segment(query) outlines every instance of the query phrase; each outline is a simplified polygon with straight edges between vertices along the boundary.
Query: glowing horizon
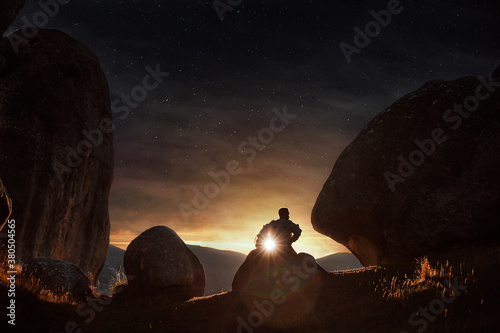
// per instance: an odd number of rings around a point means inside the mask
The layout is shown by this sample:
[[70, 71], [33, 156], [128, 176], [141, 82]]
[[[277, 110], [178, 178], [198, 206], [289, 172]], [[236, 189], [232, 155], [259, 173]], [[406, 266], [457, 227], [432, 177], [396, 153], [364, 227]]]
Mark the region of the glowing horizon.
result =
[[[126, 137], [130, 145], [117, 147], [116, 155], [131, 161], [149, 160], [150, 169], [128, 168], [119, 160], [115, 160], [115, 178], [111, 189], [109, 212], [111, 224], [111, 244], [124, 248], [138, 235], [153, 226], [164, 225], [175, 231], [185, 243], [241, 252], [246, 254], [254, 248], [253, 241], [262, 226], [277, 218], [279, 207], [289, 207], [291, 220], [301, 226], [302, 236], [292, 245], [297, 252], [307, 252], [315, 257], [319, 257], [339, 252], [349, 252], [344, 246], [315, 231], [311, 224], [311, 212], [317, 197], [338, 156], [356, 135], [356, 131], [317, 127], [313, 133], [298, 126], [303, 120], [300, 107], [289, 104], [287, 108], [289, 114], [298, 114], [293, 122], [275, 136], [273, 141], [249, 159], [238, 151], [239, 142], [267, 125], [275, 115], [270, 107], [261, 114], [262, 122], [253, 126], [240, 124], [241, 128], [248, 128], [248, 133], [241, 132], [236, 139], [221, 133], [224, 140], [218, 139], [210, 145], [209, 154], [205, 150], [186, 155], [184, 149], [174, 147], [166, 152], [159, 150], [154, 153], [138, 147], [130, 147], [146, 139], [145, 146], [156, 146], [155, 140], [148, 142], [153, 136], [145, 136], [139, 132]], [[236, 175], [222, 177], [229, 162], [240, 162], [240, 169]], [[208, 185], [213, 193], [200, 199], [200, 193], [205, 193]], [[189, 138], [198, 142], [206, 142], [207, 136]], [[321, 152], [312, 147], [324, 147]], [[140, 141], [135, 135], [142, 136]]]
[[[297, 242], [293, 243], [293, 247], [298, 253], [305, 252], [310, 254], [317, 258], [337, 253], [341, 253], [350, 252], [347, 248], [331, 239], [316, 232], [309, 226], [301, 226], [303, 231], [302, 235]], [[254, 237], [259, 230], [258, 229], [252, 237], [242, 237], [240, 242], [235, 239], [228, 239], [229, 237], [216, 241], [212, 241], [206, 238], [212, 237], [209, 232], [199, 240], [191, 238], [190, 232], [183, 233], [176, 231], [180, 238], [188, 245], [195, 245], [217, 249], [238, 252], [246, 255], [255, 248], [253, 241]], [[110, 236], [110, 244], [125, 250], [130, 242], [138, 236], [141, 232], [120, 231], [118, 232], [112, 232]]]

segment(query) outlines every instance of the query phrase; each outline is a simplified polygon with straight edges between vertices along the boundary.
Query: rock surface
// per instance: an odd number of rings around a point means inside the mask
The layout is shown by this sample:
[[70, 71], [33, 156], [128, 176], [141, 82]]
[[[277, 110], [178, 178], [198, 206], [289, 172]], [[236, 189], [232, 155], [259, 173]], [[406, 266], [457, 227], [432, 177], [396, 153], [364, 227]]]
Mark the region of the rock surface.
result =
[[24, 6], [25, 0], [3, 0], [0, 4], [0, 35], [3, 35], [15, 19], [22, 8]]
[[7, 190], [4, 186], [0, 178], [0, 230], [3, 230], [2, 229], [7, 222], [12, 213], [12, 201], [9, 195]]
[[134, 288], [159, 290], [167, 288], [174, 288], [178, 290], [182, 290], [183, 294], [187, 297], [203, 296], [205, 287], [205, 272], [203, 267], [199, 260], [176, 233], [170, 228], [163, 226], [156, 226], [145, 231], [132, 241], [127, 248], [124, 258], [124, 263], [125, 273], [129, 276], [135, 277], [129, 285]]
[[[53, 30], [39, 30], [35, 37], [19, 45], [19, 52], [14, 52], [6, 38], [2, 39], [2, 53], [6, 55], [8, 62], [6, 71], [0, 74], [0, 176], [11, 197], [13, 207], [12, 216], [16, 221], [17, 257], [25, 261], [39, 257], [54, 258], [74, 263], [84, 271], [92, 273], [92, 280], [96, 279], [105, 260], [109, 241], [108, 197], [113, 175], [113, 149], [110, 123], [111, 113], [107, 81], [96, 56], [84, 45], [61, 32]], [[16, 36], [22, 37], [22, 32], [15, 32]]]
[[72, 263], [59, 260], [47, 258], [37, 258], [26, 262], [21, 275], [21, 279], [28, 279], [36, 283], [36, 287], [40, 287], [43, 291], [49, 291], [58, 296], [68, 296], [80, 301], [84, 301], [93, 294], [90, 280], [81, 269]]
[[438, 80], [429, 82], [416, 91], [404, 96], [373, 119], [339, 157], [315, 204], [312, 214], [312, 224], [316, 230], [347, 246], [364, 266], [386, 263], [407, 262], [433, 251], [439, 251], [450, 245], [476, 241], [498, 243], [500, 232], [500, 173], [500, 81], [496, 73], [493, 78], [464, 77], [451, 81]]
[[290, 328], [297, 325], [305, 320], [313, 313], [319, 300], [323, 283], [328, 274], [316, 261], [313, 257], [305, 253], [294, 254], [286, 252], [270, 251], [256, 249], [250, 252], [245, 261], [234, 276], [232, 287], [232, 291], [237, 294], [249, 312], [255, 311], [265, 314], [265, 324], [283, 329]]

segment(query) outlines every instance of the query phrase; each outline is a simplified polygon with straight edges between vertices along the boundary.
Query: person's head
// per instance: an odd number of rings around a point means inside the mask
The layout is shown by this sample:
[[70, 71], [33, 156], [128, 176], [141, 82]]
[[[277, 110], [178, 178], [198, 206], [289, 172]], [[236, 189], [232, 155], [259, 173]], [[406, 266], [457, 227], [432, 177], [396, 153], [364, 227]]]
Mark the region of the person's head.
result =
[[280, 219], [289, 219], [289, 212], [288, 208], [283, 208], [285, 207], [281, 208], [280, 208], [278, 212]]

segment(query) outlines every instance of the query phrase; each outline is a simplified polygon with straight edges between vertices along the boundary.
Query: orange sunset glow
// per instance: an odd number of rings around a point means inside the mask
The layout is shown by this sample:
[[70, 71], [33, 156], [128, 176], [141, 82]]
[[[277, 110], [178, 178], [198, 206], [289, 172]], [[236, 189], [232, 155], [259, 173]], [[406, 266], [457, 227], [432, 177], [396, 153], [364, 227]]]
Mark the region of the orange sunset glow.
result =
[[[204, 246], [241, 252], [246, 254], [255, 248], [253, 241], [262, 226], [273, 219], [277, 219], [277, 209], [283, 205], [274, 206], [271, 202], [263, 207], [263, 202], [256, 202], [261, 207], [258, 212], [254, 212], [249, 209], [250, 205], [239, 205], [236, 201], [223, 204], [225, 207], [232, 206], [231, 212], [226, 218], [219, 216], [211, 220], [207, 228], [196, 223], [197, 228], [193, 230], [191, 225], [179, 220], [155, 223], [154, 221], [161, 221], [161, 217], [149, 217], [150, 220], [143, 219], [139, 225], [144, 226], [144, 230], [151, 226], [158, 225], [165, 225], [175, 230], [178, 234], [187, 244]], [[320, 257], [339, 252], [349, 252], [344, 246], [317, 232], [312, 227], [310, 221], [310, 211], [314, 202], [310, 202], [309, 207], [305, 205], [301, 206], [288, 205], [291, 211], [290, 219], [299, 224], [303, 232], [301, 236], [294, 246], [297, 252], [307, 252], [316, 257]], [[110, 244], [125, 249], [132, 240], [143, 231], [116, 230], [111, 229]], [[238, 206], [244, 208], [243, 211], [238, 212]], [[211, 211], [211, 213], [217, 216], [218, 212]], [[235, 219], [239, 222], [234, 224]]]
[[[299, 224], [303, 232], [293, 247], [299, 252], [307, 252], [316, 257], [348, 251], [344, 246], [313, 230], [310, 217], [316, 198], [329, 174], [337, 157], [355, 134], [347, 131], [336, 131], [332, 133], [318, 129], [313, 133], [306, 133], [298, 126], [303, 117], [298, 115], [296, 120], [257, 155], [250, 163], [238, 153], [236, 148], [220, 142], [209, 148], [211, 155], [201, 150], [200, 155], [183, 161], [184, 167], [172, 163], [169, 172], [173, 174], [170, 179], [159, 182], [137, 169], [132, 172], [123, 170], [119, 161], [116, 166], [119, 177], [115, 177], [110, 196], [111, 244], [124, 249], [135, 237], [148, 228], [158, 225], [164, 225], [174, 230], [186, 243], [248, 253], [254, 248], [253, 240], [263, 225], [278, 217], [277, 211], [281, 207], [289, 207], [291, 221]], [[238, 161], [239, 173], [218, 189], [218, 195], [210, 199], [205, 196], [206, 206], [202, 209], [196, 209], [193, 204], [196, 193], [202, 192], [205, 185], [214, 181], [210, 174], [217, 174], [224, 170], [227, 161]], [[315, 147], [330, 142], [332, 153], [309, 152], [310, 147]], [[154, 156], [156, 165], [166, 164], [164, 155]], [[193, 213], [183, 214], [179, 208], [181, 204], [192, 209]], [[194, 169], [187, 178], [186, 169]], [[220, 162], [211, 162], [215, 155]], [[273, 114], [269, 112], [265, 115], [270, 118]], [[289, 106], [290, 113], [295, 109]], [[247, 138], [246, 132], [241, 138]], [[117, 155], [125, 155], [119, 151]]]

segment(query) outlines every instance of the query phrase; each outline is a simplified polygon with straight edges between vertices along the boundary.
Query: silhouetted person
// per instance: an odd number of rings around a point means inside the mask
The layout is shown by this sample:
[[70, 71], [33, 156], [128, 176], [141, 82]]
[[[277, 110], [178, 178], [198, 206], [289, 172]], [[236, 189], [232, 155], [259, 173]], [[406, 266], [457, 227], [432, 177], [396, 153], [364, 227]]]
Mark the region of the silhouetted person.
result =
[[256, 237], [255, 244], [258, 249], [261, 249], [264, 245], [267, 238], [273, 239], [276, 244], [276, 249], [283, 251], [289, 251], [296, 255], [296, 253], [290, 245], [300, 237], [302, 231], [298, 225], [289, 220], [289, 212], [287, 208], [280, 208], [278, 212], [280, 219], [272, 221], [264, 226]]

